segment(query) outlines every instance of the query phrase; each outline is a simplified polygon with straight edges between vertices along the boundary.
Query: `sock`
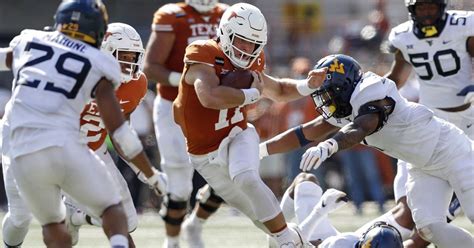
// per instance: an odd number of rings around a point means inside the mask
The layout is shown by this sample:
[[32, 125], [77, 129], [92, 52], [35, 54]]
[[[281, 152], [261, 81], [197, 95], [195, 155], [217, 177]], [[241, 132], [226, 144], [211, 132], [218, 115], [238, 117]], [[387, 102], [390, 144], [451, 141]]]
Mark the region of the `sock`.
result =
[[387, 223], [395, 227], [400, 233], [403, 241], [407, 239], [411, 236], [412, 230], [406, 228], [398, 224], [395, 219], [391, 211], [389, 211], [383, 215], [371, 221], [364, 225], [355, 232], [359, 235], [361, 235], [367, 231], [375, 222], [382, 221]]
[[295, 189], [295, 207], [300, 225], [301, 232], [305, 239], [312, 241], [320, 239], [323, 240], [338, 233], [336, 229], [331, 223], [327, 216], [321, 216], [314, 208], [320, 200], [322, 195], [322, 190], [320, 186], [312, 182], [303, 182], [297, 185]]
[[166, 240], [165, 241], [168, 245], [168, 247], [179, 247], [179, 235], [177, 236], [173, 236], [175, 237], [170, 236], [166, 236]]
[[278, 247], [281, 247], [281, 245], [286, 244], [294, 243], [292, 239], [292, 234], [287, 226], [284, 229], [278, 232], [270, 234], [274, 238], [278, 245]]
[[120, 234], [116, 234], [112, 236], [111, 236], [109, 240], [110, 244], [112, 248], [128, 248], [128, 238], [125, 236]]
[[199, 225], [199, 226], [203, 225], [206, 220], [198, 217], [199, 216], [197, 216], [195, 211], [194, 211], [188, 216], [190, 224], [194, 226]]

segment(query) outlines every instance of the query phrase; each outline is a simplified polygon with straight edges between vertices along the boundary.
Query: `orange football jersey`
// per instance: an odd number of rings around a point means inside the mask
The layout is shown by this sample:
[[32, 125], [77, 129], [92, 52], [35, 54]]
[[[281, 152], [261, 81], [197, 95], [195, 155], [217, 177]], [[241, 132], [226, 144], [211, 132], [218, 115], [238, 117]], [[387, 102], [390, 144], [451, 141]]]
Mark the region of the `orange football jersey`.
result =
[[[180, 125], [187, 142], [188, 152], [195, 155], [200, 155], [208, 153], [217, 149], [221, 141], [226, 137], [234, 126], [238, 126], [245, 130], [247, 126], [246, 111], [245, 107], [240, 107], [219, 110], [206, 108], [201, 104], [195, 91], [194, 86], [180, 81], [179, 93], [173, 104], [174, 110], [174, 116], [176, 123]], [[187, 47], [184, 60], [185, 64], [184, 72], [185, 74], [190, 64], [197, 63], [207, 64], [214, 67], [216, 75], [220, 78], [227, 72], [236, 69], [231, 62], [222, 51], [215, 40], [198, 41], [193, 43]], [[263, 51], [259, 57], [249, 69], [255, 71], [263, 71], [265, 62]], [[183, 76], [181, 80], [185, 80]]]
[[[166, 68], [173, 71], [182, 72], [184, 66], [183, 59], [185, 52], [186, 46], [196, 40], [205, 40], [216, 37], [216, 30], [220, 21], [220, 17], [228, 6], [224, 4], [218, 4], [209, 15], [203, 16], [190, 6], [184, 3], [171, 3], [163, 6], [155, 12], [152, 27], [152, 31], [165, 32], [174, 32], [175, 36], [173, 47], [165, 64]], [[157, 90], [161, 96], [165, 99], [172, 101], [176, 98], [178, 91], [177, 87], [166, 85], [162, 85], [158, 83]]]
[[[89, 148], [95, 151], [104, 143], [107, 135], [107, 131], [101, 117], [95, 100], [87, 104], [81, 114], [80, 123], [80, 128], [82, 133], [86, 134]], [[143, 72], [137, 80], [132, 80], [127, 83], [122, 83], [116, 91], [116, 95], [121, 106], [122, 112], [126, 115], [134, 111], [144, 97], [147, 91], [147, 79]]]

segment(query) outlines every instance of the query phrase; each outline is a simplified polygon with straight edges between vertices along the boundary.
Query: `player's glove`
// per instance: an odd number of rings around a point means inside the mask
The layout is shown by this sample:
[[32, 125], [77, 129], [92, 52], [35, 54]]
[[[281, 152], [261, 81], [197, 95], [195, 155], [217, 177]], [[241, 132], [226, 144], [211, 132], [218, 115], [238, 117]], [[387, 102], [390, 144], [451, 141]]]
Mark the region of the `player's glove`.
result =
[[316, 147], [312, 147], [307, 150], [303, 155], [300, 164], [300, 169], [304, 171], [309, 171], [313, 169], [317, 169], [321, 164], [325, 160], [338, 151], [338, 143], [332, 138], [319, 143]]
[[167, 189], [168, 180], [166, 174], [159, 171], [153, 168], [154, 174], [150, 177], [146, 179], [146, 184], [153, 190], [156, 195], [161, 196], [165, 195], [167, 193], [166, 189]]

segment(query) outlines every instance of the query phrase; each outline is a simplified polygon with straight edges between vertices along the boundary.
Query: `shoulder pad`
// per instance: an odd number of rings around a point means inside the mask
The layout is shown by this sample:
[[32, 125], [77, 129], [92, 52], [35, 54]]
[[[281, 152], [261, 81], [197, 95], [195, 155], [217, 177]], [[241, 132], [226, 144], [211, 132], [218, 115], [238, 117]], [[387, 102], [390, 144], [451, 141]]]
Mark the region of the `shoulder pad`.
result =
[[175, 3], [171, 3], [167, 4], [158, 9], [157, 13], [158, 12], [159, 13], [171, 15], [181, 14], [185, 14], [184, 10], [177, 4]]

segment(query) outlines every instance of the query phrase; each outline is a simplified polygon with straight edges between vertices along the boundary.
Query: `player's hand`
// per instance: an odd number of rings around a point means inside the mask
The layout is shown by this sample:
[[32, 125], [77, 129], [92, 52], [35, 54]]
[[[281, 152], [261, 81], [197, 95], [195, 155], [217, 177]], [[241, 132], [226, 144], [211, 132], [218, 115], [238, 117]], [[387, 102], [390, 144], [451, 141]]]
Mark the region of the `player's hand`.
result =
[[166, 174], [160, 172], [155, 169], [154, 171], [155, 171], [154, 175], [146, 179], [146, 184], [153, 190], [156, 195], [161, 196], [165, 195], [167, 193], [166, 188], [167, 190], [168, 180]]
[[320, 201], [318, 202], [317, 207], [318, 208], [321, 215], [325, 215], [337, 210], [338, 209], [348, 203], [348, 199], [345, 192], [344, 194], [344, 192], [331, 188], [327, 190], [326, 190], [322, 196]]
[[319, 143], [316, 147], [312, 147], [307, 150], [303, 155], [300, 164], [300, 169], [304, 171], [309, 171], [313, 169], [317, 169], [321, 164], [324, 161], [332, 155], [338, 150], [338, 146], [337, 142], [333, 139], [329, 139]]
[[263, 88], [263, 76], [261, 72], [252, 71], [253, 81], [251, 85], [251, 88], [257, 88], [255, 89], [259, 90], [260, 94], [262, 94]]
[[326, 74], [328, 69], [329, 68], [325, 67], [323, 68], [312, 70], [308, 73], [308, 81], [307, 83], [309, 88], [316, 90], [318, 88], [322, 85], [326, 78]]

